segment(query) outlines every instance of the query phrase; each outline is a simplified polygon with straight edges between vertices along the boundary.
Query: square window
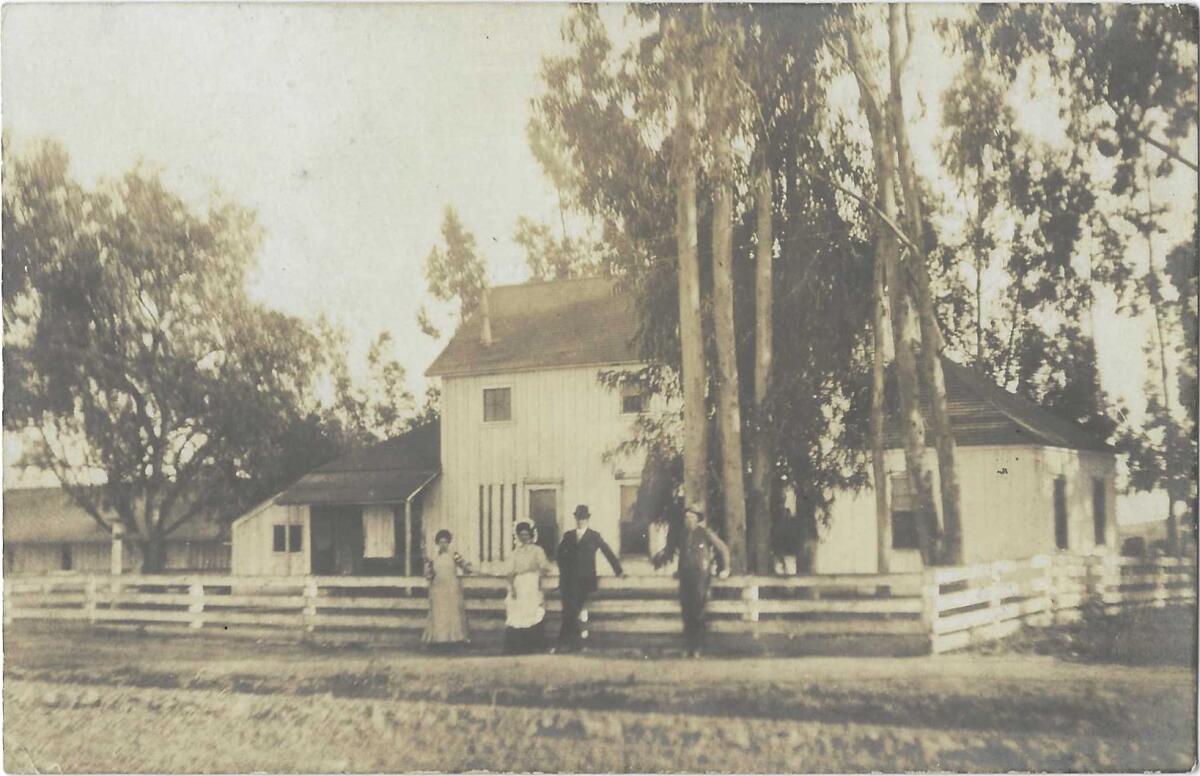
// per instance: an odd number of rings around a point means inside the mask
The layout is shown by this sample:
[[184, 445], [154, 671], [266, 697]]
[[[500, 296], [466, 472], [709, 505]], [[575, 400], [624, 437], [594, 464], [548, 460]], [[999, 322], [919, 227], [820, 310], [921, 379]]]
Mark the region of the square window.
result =
[[303, 525], [290, 525], [288, 528], [288, 552], [300, 552], [303, 548]]
[[637, 414], [644, 411], [645, 403], [645, 393], [643, 387], [635, 383], [622, 383], [621, 388], [621, 410], [622, 414]]
[[484, 410], [484, 422], [503, 422], [512, 420], [511, 403], [511, 388], [485, 388], [483, 392]]
[[287, 526], [283, 525], [273, 525], [273, 552], [287, 552], [287, 547], [286, 543], [287, 539]]

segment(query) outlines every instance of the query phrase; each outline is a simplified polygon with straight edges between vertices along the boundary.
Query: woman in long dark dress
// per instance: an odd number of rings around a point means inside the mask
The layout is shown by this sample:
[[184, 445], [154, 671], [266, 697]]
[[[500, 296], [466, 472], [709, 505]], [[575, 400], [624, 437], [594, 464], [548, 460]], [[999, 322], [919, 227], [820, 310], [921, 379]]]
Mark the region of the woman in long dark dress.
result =
[[523, 654], [542, 651], [544, 647], [544, 621], [545, 617], [544, 598], [541, 588], [541, 578], [550, 571], [551, 565], [543, 549], [533, 542], [533, 530], [529, 523], [521, 522], [515, 528], [517, 544], [512, 553], [507, 570], [508, 590], [505, 602], [506, 608], [506, 626], [504, 648], [505, 654]]

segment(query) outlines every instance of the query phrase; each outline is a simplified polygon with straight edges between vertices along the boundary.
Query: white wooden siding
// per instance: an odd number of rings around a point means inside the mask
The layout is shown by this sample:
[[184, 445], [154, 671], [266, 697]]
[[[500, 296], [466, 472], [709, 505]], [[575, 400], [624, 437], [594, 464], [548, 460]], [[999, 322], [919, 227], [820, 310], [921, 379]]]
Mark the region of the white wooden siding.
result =
[[[962, 509], [964, 562], [971, 564], [1003, 559], [1015, 559], [1055, 551], [1053, 492], [1055, 476], [1066, 476], [1070, 550], [1076, 553], [1094, 551], [1092, 487], [1093, 477], [1105, 480], [1108, 542], [1104, 550], [1116, 550], [1115, 487], [1115, 458], [1111, 454], [1029, 446], [958, 447]], [[877, 569], [874, 495], [870, 485], [859, 492], [837, 494], [828, 526], [822, 528], [815, 561], [816, 573], [874, 573]], [[891, 571], [912, 571], [921, 568], [919, 554], [911, 550], [889, 550]], [[888, 475], [905, 473], [903, 450], [888, 450], [885, 458]], [[937, 494], [938, 470], [935, 451], [925, 451]]]
[[[166, 547], [166, 571], [228, 571], [231, 567], [229, 546], [219, 541], [194, 541], [168, 540]], [[5, 573], [22, 574], [54, 573], [62, 570], [62, 543], [9, 543], [10, 554], [5, 561]], [[72, 559], [72, 571], [99, 574], [111, 573], [111, 557], [112, 547], [110, 542], [71, 542], [70, 546]], [[135, 544], [127, 539], [122, 550], [123, 572], [138, 573], [141, 569], [141, 555]]]
[[[308, 505], [279, 505], [272, 499], [235, 521], [232, 528], [232, 574], [240, 576], [285, 576], [309, 574], [311, 565], [311, 535]], [[302, 525], [302, 548], [300, 552], [275, 552], [273, 548], [273, 529], [274, 525]]]
[[[560, 488], [559, 510], [560, 530], [573, 528], [571, 513], [577, 504], [587, 504], [593, 516], [591, 525], [616, 549], [620, 502], [619, 479], [640, 476], [643, 459], [641, 454], [605, 461], [605, 454], [632, 437], [636, 415], [621, 413], [620, 391], [599, 384], [600, 367], [585, 367], [507, 373], [472, 377], [447, 377], [442, 380], [441, 450], [443, 471], [437, 506], [426, 511], [425, 533], [428, 541], [439, 528], [449, 528], [455, 535], [455, 547], [473, 562], [480, 563], [480, 486], [484, 486], [484, 502], [490, 484], [494, 503], [502, 488], [505, 496], [502, 540], [498, 502], [492, 504], [493, 523], [492, 560], [488, 561], [486, 530], [483, 545], [484, 568], [499, 563], [498, 542], [503, 542], [506, 556], [510, 548], [513, 522], [528, 519], [528, 491], [540, 482]], [[511, 387], [512, 420], [499, 423], [483, 423], [483, 388], [499, 386]], [[518, 505], [514, 516], [511, 503], [515, 484]]]

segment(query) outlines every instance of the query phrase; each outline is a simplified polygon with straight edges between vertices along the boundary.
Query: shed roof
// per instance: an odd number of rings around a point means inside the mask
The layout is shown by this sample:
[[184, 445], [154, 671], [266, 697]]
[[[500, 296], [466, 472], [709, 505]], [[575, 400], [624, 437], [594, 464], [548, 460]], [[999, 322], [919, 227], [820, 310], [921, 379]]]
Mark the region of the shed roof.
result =
[[[1031, 445], [1111, 452], [1113, 448], [1077, 423], [1059, 416], [1032, 401], [1007, 391], [996, 385], [982, 372], [944, 358], [943, 365], [949, 414], [956, 444], [963, 446], [1008, 445]], [[889, 449], [903, 445], [893, 376], [889, 373], [885, 443]], [[931, 405], [928, 393], [923, 391], [922, 404], [927, 419]]]
[[[3, 541], [10, 543], [83, 543], [111, 541], [111, 533], [104, 529], [63, 490], [57, 487], [15, 489], [4, 491], [3, 516]], [[182, 525], [169, 536], [167, 540], [186, 541], [213, 541], [221, 538], [221, 525], [210, 517], [201, 516]], [[102, 516], [116, 523], [116, 515], [110, 512]]]
[[305, 475], [275, 499], [280, 504], [361, 504], [402, 502], [440, 471], [440, 425], [435, 422], [328, 463]]
[[427, 376], [449, 376], [490, 373], [529, 369], [592, 365], [633, 363], [639, 360], [634, 342], [637, 322], [631, 295], [617, 292], [615, 279], [607, 278], [583, 278], [494, 287], [488, 291], [492, 344], [481, 343], [482, 315], [478, 312], [466, 320], [427, 371]]

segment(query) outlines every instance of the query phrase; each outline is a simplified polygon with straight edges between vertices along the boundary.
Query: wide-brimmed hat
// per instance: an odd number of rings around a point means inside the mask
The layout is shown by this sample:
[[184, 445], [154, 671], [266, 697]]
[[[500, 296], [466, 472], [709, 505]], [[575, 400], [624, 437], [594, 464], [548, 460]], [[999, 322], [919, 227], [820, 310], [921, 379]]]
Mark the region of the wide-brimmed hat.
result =
[[576, 520], [583, 519], [589, 519], [591, 515], [587, 505], [581, 504], [574, 509], [574, 516]]

